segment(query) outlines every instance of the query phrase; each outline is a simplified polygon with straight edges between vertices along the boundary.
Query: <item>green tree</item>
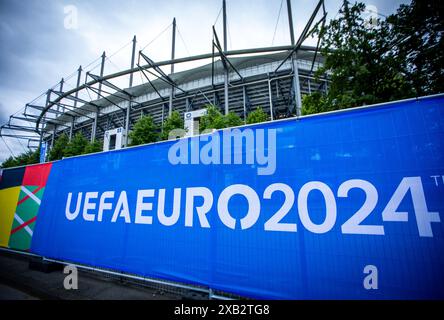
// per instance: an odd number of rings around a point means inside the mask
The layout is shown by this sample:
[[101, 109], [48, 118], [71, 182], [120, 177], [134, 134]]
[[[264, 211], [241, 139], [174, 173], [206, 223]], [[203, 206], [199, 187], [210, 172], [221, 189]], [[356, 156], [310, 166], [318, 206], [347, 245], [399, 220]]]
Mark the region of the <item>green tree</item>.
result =
[[417, 96], [444, 92], [444, 83], [443, 79], [444, 69], [444, 39], [443, 35], [444, 17], [444, 1], [424, 1], [414, 0], [408, 5], [401, 5], [395, 14], [390, 15], [385, 21], [384, 26], [391, 37], [388, 38], [392, 50], [398, 57], [402, 67], [405, 71], [406, 77], [411, 84]]
[[30, 151], [32, 152], [28, 153], [28, 163], [26, 164], [36, 164], [40, 162], [40, 148], [38, 148], [34, 151]]
[[206, 105], [207, 113], [203, 116], [200, 118], [199, 125], [199, 129], [201, 132], [205, 130], [218, 129], [225, 128], [225, 124], [226, 125], [224, 116], [215, 105]]
[[99, 140], [95, 140], [92, 142], [88, 142], [84, 149], [83, 154], [87, 154], [99, 152], [103, 151], [103, 142]]
[[[315, 92], [304, 96], [302, 100], [302, 115], [306, 115], [320, 113], [334, 110], [333, 104], [328, 101], [329, 96], [319, 92]], [[353, 105], [354, 102], [350, 101], [348, 102]], [[345, 105], [348, 103], [341, 102]]]
[[39, 161], [37, 151], [33, 151], [29, 150], [28, 151], [23, 153], [16, 158], [17, 162], [17, 165], [21, 166], [24, 165], [28, 165], [36, 163], [40, 162]]
[[160, 136], [161, 140], [168, 140], [169, 134], [172, 131], [178, 129], [184, 129], [184, 121], [183, 119], [177, 111], [173, 111], [171, 115], [164, 121], [163, 126], [163, 130]]
[[242, 120], [237, 114], [233, 112], [229, 112], [226, 116], [225, 114], [225, 127], [234, 127], [239, 126], [244, 124]]
[[264, 122], [268, 121], [268, 115], [263, 111], [262, 107], [257, 107], [256, 110], [253, 111], [248, 114], [246, 121], [247, 124], [251, 124]]
[[152, 117], [148, 115], [144, 115], [144, 116], [140, 118], [134, 126], [133, 130], [129, 133], [129, 137], [131, 140], [131, 145], [137, 145], [155, 142], [159, 139], [158, 126], [154, 122]]
[[68, 136], [64, 133], [63, 133], [55, 140], [54, 144], [49, 153], [49, 161], [51, 161], [58, 160], [63, 158], [65, 149], [69, 142], [69, 140]]
[[227, 115], [223, 115], [217, 107], [213, 105], [206, 105], [207, 110], [207, 114], [200, 118], [199, 129], [201, 132], [205, 130], [218, 129], [242, 125], [244, 123], [239, 116], [233, 112], [229, 112]]
[[16, 159], [12, 156], [8, 157], [1, 165], [2, 168], [9, 168], [13, 167], [18, 166], [18, 163]]
[[309, 114], [315, 112], [322, 112], [406, 98], [414, 95], [411, 84], [406, 76], [408, 67], [405, 63], [406, 59], [399, 54], [394, 45], [393, 26], [386, 21], [377, 20], [374, 24], [370, 25], [362, 16], [366, 6], [361, 3], [356, 3], [352, 6], [345, 0], [337, 18], [330, 21], [324, 28], [320, 28], [315, 32], [322, 40], [321, 52], [325, 58], [324, 65], [316, 72], [316, 77], [328, 75], [330, 81], [328, 93], [323, 97], [316, 93], [304, 98], [303, 107], [303, 114]]
[[40, 152], [38, 148], [34, 151], [30, 150], [21, 154], [16, 157], [11, 156], [4, 161], [1, 165], [1, 168], [8, 168], [33, 164], [39, 163], [39, 158]]
[[[327, 101], [333, 104], [335, 110], [359, 105], [399, 99], [411, 94], [410, 87], [404, 77], [400, 65], [401, 59], [392, 53], [390, 41], [386, 41], [390, 36], [389, 30], [383, 26], [379, 20], [371, 28], [362, 16], [366, 6], [361, 3], [357, 3], [350, 7], [349, 2], [344, 0], [344, 5], [340, 11], [340, 15], [337, 20], [332, 20], [321, 33], [324, 45], [322, 51], [326, 58], [324, 66], [318, 71], [323, 74], [327, 72], [331, 74], [331, 82], [328, 87], [330, 96]], [[343, 102], [349, 103], [353, 101], [353, 105], [344, 105]], [[350, 99], [342, 96], [350, 96]]]
[[88, 142], [81, 132], [79, 132], [75, 134], [75, 135], [71, 140], [66, 146], [64, 149], [63, 154], [64, 157], [69, 157], [83, 154], [86, 146], [87, 146]]

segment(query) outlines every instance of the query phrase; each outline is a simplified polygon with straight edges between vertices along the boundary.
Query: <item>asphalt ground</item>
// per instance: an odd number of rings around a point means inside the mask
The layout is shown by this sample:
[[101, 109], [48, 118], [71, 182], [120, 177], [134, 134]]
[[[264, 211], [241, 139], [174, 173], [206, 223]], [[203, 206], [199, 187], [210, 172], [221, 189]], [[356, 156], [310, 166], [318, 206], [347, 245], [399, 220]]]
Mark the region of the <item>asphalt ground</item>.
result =
[[25, 256], [14, 253], [0, 251], [0, 300], [96, 300], [160, 300], [205, 299], [206, 297], [197, 293], [177, 290], [173, 288], [167, 289], [131, 281], [126, 278], [118, 277], [106, 277], [101, 274], [84, 271], [78, 269], [78, 289], [65, 290], [64, 283], [66, 275], [61, 266], [49, 272], [42, 272], [30, 267], [30, 261], [32, 261], [32, 257]]

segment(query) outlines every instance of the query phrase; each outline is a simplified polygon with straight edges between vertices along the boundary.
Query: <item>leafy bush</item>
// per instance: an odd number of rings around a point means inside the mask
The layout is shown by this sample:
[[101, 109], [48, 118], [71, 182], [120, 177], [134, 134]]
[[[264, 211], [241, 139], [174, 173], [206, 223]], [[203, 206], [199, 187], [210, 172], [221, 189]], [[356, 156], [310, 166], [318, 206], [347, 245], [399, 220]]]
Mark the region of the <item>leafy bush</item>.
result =
[[309, 95], [305, 95], [302, 100], [302, 115], [306, 115], [320, 113], [324, 112], [329, 111], [331, 106], [327, 103], [326, 102], [326, 97], [325, 95], [320, 93], [321, 92], [316, 92]]
[[235, 113], [233, 112], [229, 112], [225, 117], [225, 127], [233, 127], [243, 125], [244, 123], [240, 117]]
[[218, 129], [225, 128], [225, 120], [224, 116], [215, 105], [206, 105], [207, 113], [203, 116], [200, 119], [199, 125], [199, 129], [201, 132], [205, 130]]
[[199, 129], [201, 132], [205, 130], [218, 129], [242, 125], [243, 123], [240, 117], [236, 114], [232, 112], [228, 113], [227, 115], [223, 115], [216, 106], [212, 105], [206, 105], [207, 110], [207, 114], [200, 118]]
[[132, 146], [149, 143], [155, 142], [159, 139], [158, 126], [154, 122], [152, 117], [148, 115], [144, 115], [138, 120], [134, 126], [133, 130], [129, 133], [129, 137], [131, 140], [131, 144]]
[[11, 156], [7, 158], [1, 165], [2, 168], [8, 168], [18, 166], [17, 161], [13, 156]]
[[161, 140], [168, 140], [169, 136], [169, 133], [174, 130], [180, 129], [184, 129], [184, 122], [183, 117], [180, 116], [179, 112], [175, 111], [173, 111], [171, 115], [164, 121], [163, 126], [163, 130], [160, 136]]
[[15, 158], [11, 156], [4, 161], [1, 165], [1, 168], [7, 168], [26, 165], [34, 164], [39, 163], [40, 154], [40, 150], [36, 149], [35, 151], [31, 151], [31, 150], [21, 154]]
[[[58, 137], [49, 153], [49, 161], [61, 160], [64, 157], [68, 157], [91, 153], [100, 152], [103, 150], [102, 142], [97, 140], [91, 143], [85, 138], [81, 132], [78, 132], [70, 142], [68, 136], [64, 133]], [[6, 168], [19, 166], [40, 163], [40, 149], [24, 153], [14, 158], [12, 156], [5, 160], [1, 165], [2, 168]]]
[[68, 136], [64, 133], [58, 137], [54, 143], [54, 144], [51, 150], [50, 150], [48, 159], [51, 161], [62, 159], [64, 155], [65, 149], [67, 146], [69, 142], [69, 140]]
[[81, 132], [78, 132], [71, 140], [66, 146], [64, 149], [63, 154], [64, 157], [69, 157], [83, 154], [85, 149], [88, 144], [88, 142]]
[[249, 124], [259, 123], [268, 121], [268, 114], [265, 113], [261, 107], [257, 107], [257, 109], [249, 113], [246, 120], [246, 123]]
[[103, 151], [103, 142], [98, 140], [94, 140], [93, 142], [89, 142], [85, 147], [83, 153], [83, 154], [87, 154], [99, 152]]

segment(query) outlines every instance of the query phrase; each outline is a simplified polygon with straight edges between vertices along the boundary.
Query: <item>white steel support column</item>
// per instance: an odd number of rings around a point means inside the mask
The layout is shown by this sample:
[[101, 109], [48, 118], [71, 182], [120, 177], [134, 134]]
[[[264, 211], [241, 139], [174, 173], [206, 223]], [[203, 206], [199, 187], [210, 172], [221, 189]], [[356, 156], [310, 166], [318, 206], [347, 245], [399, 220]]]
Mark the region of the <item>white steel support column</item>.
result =
[[[94, 118], [91, 135], [91, 141], [92, 143], [95, 139], [97, 130], [98, 122], [98, 118], [99, 110], [98, 107], [95, 113]], [[102, 78], [104, 74], [105, 59], [106, 57], [105, 51], [104, 51], [101, 58], [102, 58], [101, 62], [100, 77]], [[102, 84], [103, 83], [99, 82], [98, 92], [97, 97], [97, 99], [100, 99], [101, 96]]]
[[244, 84], [242, 88], [243, 90], [243, 110], [244, 120], [244, 124], [246, 124], [247, 115], [246, 108], [246, 88]]
[[[62, 78], [60, 82], [59, 91], [61, 93], [63, 92], [64, 78]], [[60, 109], [60, 105], [58, 103], [57, 107], [57, 111], [61, 110]], [[64, 113], [64, 110], [63, 111]]]
[[[129, 146], [128, 145], [128, 141], [130, 126], [130, 115], [132, 103], [131, 97], [127, 107], [126, 114], [125, 126], [126, 130], [125, 135], [125, 147]], [[131, 69], [135, 68], [134, 67], [135, 62], [136, 44], [137, 42], [136, 37], [134, 34], [133, 41], [132, 51], [131, 62]], [[129, 83], [129, 87], [132, 87], [133, 83], [133, 73], [130, 74]]]
[[300, 83], [298, 69], [298, 63], [297, 59], [296, 54], [296, 52], [292, 58], [293, 70], [294, 73], [293, 78], [293, 85], [295, 96], [296, 110], [296, 114], [297, 116], [301, 116], [301, 111], [302, 105], [301, 98]]
[[[228, 90], [229, 82], [229, 70], [225, 70], [224, 83], [224, 90], [225, 110], [225, 114], [229, 114], [229, 94]], [[223, 0], [223, 34], [224, 47], [223, 49], [225, 54], [228, 50], [227, 45], [227, 27], [226, 6], [226, 0]]]
[[94, 118], [92, 128], [91, 136], [90, 141], [93, 142], [94, 142], [96, 136], [97, 128], [98, 116], [99, 112], [99, 108], [96, 108], [96, 112], [94, 114]]
[[51, 141], [50, 149], [51, 151], [54, 145], [55, 136], [57, 128], [57, 127], [55, 124], [53, 127], [53, 131], [51, 139]]
[[72, 138], [74, 125], [75, 119], [75, 118], [73, 115], [72, 118], [69, 134], [69, 142]]
[[[39, 149], [41, 152], [41, 147], [43, 142], [44, 126], [43, 120], [41, 123], [40, 139], [39, 142]], [[49, 89], [46, 94], [46, 100], [45, 107], [47, 107], [48, 106], [50, 102], [51, 90]], [[46, 162], [46, 159], [45, 160]]]
[[186, 110], [187, 112], [190, 111], [190, 102], [188, 97], [187, 96], [185, 101], [186, 105]]
[[[81, 76], [82, 72], [82, 66], [80, 65], [78, 70], [78, 74], [76, 86], [78, 88], [80, 85]], [[74, 115], [71, 124], [69, 139], [70, 142], [72, 138], [75, 121], [75, 118]], [[76, 108], [77, 104], [77, 100], [74, 100], [74, 111]], [[79, 91], [76, 91], [75, 93], [75, 97], [78, 98], [78, 95]]]
[[272, 94], [271, 83], [271, 79], [269, 79], [268, 82], [269, 95], [270, 111], [270, 118], [272, 122], [274, 120], [273, 111], [273, 107]]
[[[301, 95], [299, 78], [297, 58], [297, 53], [295, 52], [291, 58], [293, 73], [293, 91], [295, 95], [296, 115], [299, 116], [301, 115]], [[288, 15], [289, 27], [291, 42], [292, 46], [296, 45], [295, 44], [294, 32], [292, 14], [291, 4], [291, 0], [287, 0], [287, 7]]]
[[[174, 60], [175, 56], [175, 48], [176, 28], [176, 20], [174, 17], [172, 27], [172, 47], [171, 60]], [[169, 110], [168, 115], [171, 116], [173, 109], [174, 88], [174, 87], [175, 86], [171, 86], [171, 88], [169, 100]], [[171, 63], [171, 70], [170, 74], [172, 75], [174, 72], [174, 63]]]

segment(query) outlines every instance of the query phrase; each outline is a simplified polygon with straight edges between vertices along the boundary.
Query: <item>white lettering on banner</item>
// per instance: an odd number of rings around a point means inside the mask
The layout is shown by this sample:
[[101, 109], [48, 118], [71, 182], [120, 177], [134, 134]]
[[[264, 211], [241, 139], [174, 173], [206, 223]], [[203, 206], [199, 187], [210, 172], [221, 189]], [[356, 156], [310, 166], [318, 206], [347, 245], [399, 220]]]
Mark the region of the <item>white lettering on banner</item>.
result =
[[248, 211], [244, 218], [240, 219], [241, 229], [247, 229], [251, 227], [255, 224], [259, 217], [260, 209], [260, 202], [259, 198], [257, 194], [251, 187], [245, 185], [239, 184], [235, 184], [237, 185], [232, 185], [224, 189], [220, 195], [217, 206], [220, 219], [226, 226], [234, 230], [236, 221], [231, 215], [228, 208], [228, 204], [231, 197], [237, 194], [242, 195], [247, 199], [248, 203]]
[[272, 184], [266, 188], [263, 195], [264, 199], [271, 199], [272, 194], [276, 191], [280, 191], [284, 193], [285, 199], [284, 203], [281, 207], [264, 225], [264, 229], [267, 231], [278, 231], [297, 232], [297, 225], [294, 223], [283, 223], [279, 222], [288, 214], [291, 209], [293, 205], [295, 200], [295, 196], [293, 191], [288, 185], [281, 183], [276, 183]]
[[103, 215], [103, 211], [106, 210], [111, 210], [112, 208], [112, 204], [110, 203], [105, 203], [105, 200], [114, 198], [115, 191], [108, 191], [101, 194], [99, 205], [98, 216], [97, 220], [100, 222], [102, 221]]
[[74, 220], [78, 215], [80, 211], [82, 198], [82, 192], [78, 193], [77, 197], [76, 208], [74, 212], [71, 212], [70, 209], [72, 197], [72, 192], [68, 193], [68, 198], [66, 204], [65, 210], [65, 214], [68, 220]]
[[206, 215], [210, 210], [212, 206], [213, 202], [213, 195], [211, 191], [207, 188], [203, 187], [195, 187], [193, 188], [186, 188], [186, 196], [185, 219], [185, 226], [190, 227], [194, 226], [193, 225], [194, 198], [199, 197], [203, 198], [203, 204], [200, 206], [195, 208], [197, 212], [199, 219], [201, 227], [205, 228], [209, 228], [210, 226], [206, 217]]
[[116, 222], [118, 217], [122, 217], [125, 219], [125, 223], [129, 223], [131, 222], [129, 210], [127, 195], [125, 191], [122, 191], [119, 197], [113, 216], [111, 222]]
[[[298, 198], [298, 206], [300, 219], [305, 228], [310, 231], [314, 233], [325, 233], [331, 230], [336, 222], [337, 212], [336, 203], [333, 192], [331, 190], [327, 185], [321, 182], [315, 181], [304, 184], [300, 190]], [[313, 223], [310, 217], [308, 210], [308, 197], [309, 193], [314, 190], [317, 190], [321, 192], [324, 198], [326, 207], [325, 218], [324, 222], [318, 225]]]
[[354, 188], [363, 190], [366, 196], [366, 200], [360, 209], [348, 220], [342, 225], [342, 232], [350, 234], [361, 234], [384, 235], [384, 227], [376, 225], [361, 225], [360, 223], [364, 221], [372, 212], [376, 207], [378, 199], [378, 193], [375, 187], [368, 181], [357, 179], [349, 180], [341, 184], [338, 190], [338, 197], [348, 197], [348, 192]]
[[[298, 230], [295, 218], [298, 217], [303, 227], [310, 232], [321, 234], [331, 231], [335, 226], [339, 217], [344, 217], [344, 212], [338, 212], [337, 200], [333, 191], [327, 184], [319, 181], [311, 181], [304, 184], [300, 189], [296, 200], [294, 191], [289, 185], [282, 183], [274, 183], [267, 186], [263, 192], [261, 201], [257, 191], [245, 184], [232, 184], [223, 189], [215, 202], [213, 193], [209, 188], [203, 187], [175, 188], [170, 191], [166, 189], [150, 189], [130, 191], [136, 200], [133, 208], [128, 200], [127, 191], [123, 190], [119, 193], [114, 191], [106, 191], [100, 194], [96, 192], [86, 192], [84, 198], [82, 192], [75, 194], [69, 192], [66, 199], [65, 216], [70, 221], [77, 219], [82, 208], [82, 220], [99, 223], [110, 221], [114, 224], [120, 217], [127, 223], [131, 223], [131, 212], [135, 213], [135, 224], [154, 224], [154, 219], [162, 225], [168, 227], [179, 223], [182, 209], [184, 212], [184, 226], [207, 228], [211, 227], [207, 216], [215, 205], [220, 222], [230, 229], [248, 229], [258, 225], [261, 215], [267, 216], [263, 225], [264, 231], [294, 232]], [[439, 212], [430, 212], [427, 205], [421, 177], [407, 177], [402, 179], [382, 212], [374, 213], [379, 200], [377, 188], [369, 181], [358, 179], [347, 180], [340, 185], [337, 191], [337, 198], [349, 199], [349, 190], [354, 189], [364, 191], [365, 201], [356, 212], [345, 212], [350, 215], [340, 227], [343, 234], [385, 235], [384, 225], [380, 224], [369, 224], [366, 220], [373, 214], [377, 214], [382, 222], [408, 222], [409, 218], [414, 216], [420, 237], [433, 237], [433, 223], [441, 223]], [[230, 199], [235, 196], [243, 197], [246, 201], [245, 212], [233, 214], [234, 209], [229, 207]], [[320, 211], [310, 207], [310, 197], [312, 193], [319, 193], [323, 196], [322, 206], [326, 208]], [[276, 193], [282, 194], [285, 198], [276, 212], [267, 212], [268, 205], [277, 202], [271, 196]], [[413, 207], [410, 212], [398, 212], [399, 206], [410, 193]], [[111, 219], [104, 212], [115, 210]], [[243, 213], [238, 227], [235, 218]], [[321, 217], [320, 222], [315, 224], [313, 217]], [[166, 208], [172, 207], [172, 213], [167, 215]], [[183, 190], [185, 194], [185, 204], [181, 202]], [[297, 203], [297, 210], [292, 210], [295, 203]], [[98, 211], [95, 201], [99, 199]], [[195, 223], [195, 214], [200, 222]], [[76, 203], [74, 211], [72, 202]]]
[[420, 236], [427, 237], [432, 237], [433, 235], [431, 224], [433, 222], [440, 222], [440, 217], [438, 212], [429, 212], [426, 203], [422, 182], [420, 177], [405, 177], [401, 182], [383, 212], [382, 215], [385, 221], [408, 221], [408, 212], [398, 212], [396, 211], [409, 190], [411, 194], [418, 229]]
[[153, 188], [148, 190], [139, 190], [137, 196], [136, 216], [135, 221], [136, 224], [152, 224], [152, 216], [144, 216], [142, 215], [142, 211], [151, 211], [153, 206], [152, 203], [145, 203], [143, 202], [144, 198], [153, 197], [154, 197], [154, 192]]
[[174, 188], [174, 197], [172, 202], [173, 204], [173, 212], [170, 216], [166, 216], [165, 211], [165, 195], [166, 189], [159, 189], [158, 202], [158, 218], [160, 223], [166, 226], [171, 226], [175, 224], [178, 220], [180, 216], [181, 191], [180, 188]]
[[98, 195], [98, 192], [87, 192], [85, 195], [85, 202], [83, 210], [83, 216], [84, 220], [89, 221], [94, 221], [95, 219], [95, 215], [87, 212], [91, 209], [92, 210], [94, 210], [96, 207], [96, 203], [91, 203], [90, 201], [93, 199], [97, 199]]

